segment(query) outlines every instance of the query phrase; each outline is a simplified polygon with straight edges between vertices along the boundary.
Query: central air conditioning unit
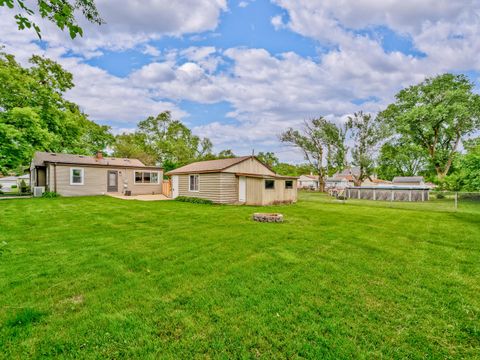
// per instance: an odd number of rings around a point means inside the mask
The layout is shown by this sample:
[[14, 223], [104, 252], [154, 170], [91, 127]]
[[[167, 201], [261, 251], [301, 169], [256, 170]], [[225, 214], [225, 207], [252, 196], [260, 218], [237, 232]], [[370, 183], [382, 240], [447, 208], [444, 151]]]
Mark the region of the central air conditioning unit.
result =
[[43, 186], [35, 186], [33, 189], [33, 196], [36, 197], [41, 197], [42, 195], [45, 191], [45, 187]]

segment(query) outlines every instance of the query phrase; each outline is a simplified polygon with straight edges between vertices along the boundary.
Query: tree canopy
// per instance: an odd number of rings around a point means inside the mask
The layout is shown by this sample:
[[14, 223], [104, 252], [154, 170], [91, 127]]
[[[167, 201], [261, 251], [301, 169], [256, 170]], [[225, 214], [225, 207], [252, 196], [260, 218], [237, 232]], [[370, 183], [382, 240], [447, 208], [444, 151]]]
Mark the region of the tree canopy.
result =
[[363, 181], [374, 173], [375, 167], [376, 152], [380, 143], [386, 136], [386, 132], [385, 127], [370, 114], [363, 113], [361, 110], [348, 118], [347, 128], [354, 143], [351, 150], [352, 156], [352, 164], [359, 167], [359, 175], [355, 174], [353, 175], [355, 185], [359, 186]]
[[193, 134], [191, 130], [185, 125], [181, 121], [173, 119], [169, 111], [165, 111], [155, 116], [151, 116], [139, 123], [138, 128], [134, 133], [118, 135], [115, 143], [113, 147], [114, 155], [120, 157], [130, 157], [137, 158], [148, 165], [152, 165], [161, 164], [166, 171], [196, 161], [230, 157], [235, 156], [231, 150], [224, 150], [217, 155], [213, 154], [211, 141], [207, 138], [202, 138]]
[[[323, 192], [325, 185], [325, 181], [329, 171], [329, 166], [338, 165], [335, 167], [342, 167], [338, 163], [343, 164], [345, 158], [344, 155], [345, 147], [344, 145], [345, 133], [334, 124], [330, 122], [323, 117], [319, 117], [305, 122], [302, 131], [297, 130], [290, 128], [281, 134], [280, 139], [283, 142], [291, 145], [299, 149], [303, 152], [305, 160], [315, 169], [315, 173], [319, 176], [319, 190]], [[327, 163], [327, 167], [324, 166], [324, 159]]]
[[89, 120], [76, 104], [64, 99], [63, 93], [74, 86], [72, 74], [66, 71], [58, 64], [52, 60], [37, 56], [30, 58], [31, 67], [22, 67], [13, 56], [0, 51], [0, 171], [6, 173], [29, 164], [34, 151], [45, 151], [68, 152], [82, 154], [92, 154], [99, 150], [105, 149], [113, 140], [108, 127], [99, 125]]
[[427, 169], [427, 158], [422, 148], [416, 144], [408, 143], [402, 143], [400, 140], [395, 142], [387, 142], [382, 145], [378, 158], [376, 171], [379, 178], [391, 181], [396, 176], [414, 176], [424, 173]]
[[104, 23], [97, 9], [94, 1], [90, 0], [77, 0], [73, 1], [61, 0], [36, 0], [37, 6], [27, 5], [25, 0], [0, 0], [0, 6], [6, 7], [17, 13], [14, 16], [19, 30], [21, 30], [33, 28], [39, 38], [41, 38], [41, 30], [38, 24], [32, 18], [37, 15], [52, 22], [62, 30], [67, 29], [72, 40], [78, 35], [83, 36], [83, 30], [78, 24], [75, 13], [78, 9], [88, 21], [92, 23], [100, 24]]
[[388, 106], [389, 107], [378, 115], [384, 121], [401, 137], [407, 142], [420, 146], [427, 154], [430, 164], [435, 170], [438, 180], [443, 179], [448, 173], [461, 142], [467, 135], [471, 134], [480, 128], [480, 95], [473, 93], [474, 84], [464, 75], [444, 74], [433, 78], [429, 78], [421, 83], [402, 90], [396, 95], [396, 102]]

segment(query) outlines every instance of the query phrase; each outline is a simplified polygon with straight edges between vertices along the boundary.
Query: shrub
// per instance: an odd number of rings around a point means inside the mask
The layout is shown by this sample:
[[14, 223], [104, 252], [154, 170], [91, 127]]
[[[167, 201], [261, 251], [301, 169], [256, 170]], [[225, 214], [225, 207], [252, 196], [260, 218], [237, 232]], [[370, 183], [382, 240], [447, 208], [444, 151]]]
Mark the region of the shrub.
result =
[[60, 197], [60, 194], [57, 193], [52, 191], [47, 191], [42, 194], [43, 199], [44, 198], [55, 198]]
[[21, 183], [20, 184], [19, 191], [21, 194], [26, 193], [29, 191], [29, 188], [24, 180], [22, 179]]
[[289, 205], [293, 203], [293, 201], [289, 200], [281, 201], [283, 200], [276, 200], [274, 201], [273, 201], [272, 205]]
[[458, 195], [458, 199], [467, 200], [476, 200], [476, 201], [480, 200], [480, 193], [459, 193]]
[[191, 197], [181, 196], [179, 196], [175, 199], [178, 201], [182, 202], [186, 202], [200, 204], [213, 204], [213, 202], [211, 200], [207, 199]]
[[[16, 185], [13, 185], [12, 184], [11, 189], [15, 189], [19, 186]], [[1, 185], [0, 184], [0, 186], [1, 186]]]
[[437, 199], [445, 199], [445, 195], [442, 193], [437, 193], [436, 196]]

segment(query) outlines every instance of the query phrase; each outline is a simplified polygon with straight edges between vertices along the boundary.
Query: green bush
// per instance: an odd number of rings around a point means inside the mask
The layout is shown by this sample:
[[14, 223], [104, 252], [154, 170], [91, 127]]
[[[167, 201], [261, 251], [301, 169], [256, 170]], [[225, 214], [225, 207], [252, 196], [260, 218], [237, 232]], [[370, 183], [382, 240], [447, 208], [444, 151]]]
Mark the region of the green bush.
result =
[[13, 185], [12, 184], [11, 189], [16, 189], [18, 186], [17, 185]]
[[474, 200], [479, 201], [480, 199], [480, 193], [459, 193], [458, 195], [458, 199], [465, 200]]
[[186, 202], [200, 204], [213, 204], [213, 202], [211, 200], [207, 199], [191, 197], [181, 196], [179, 196], [175, 199], [178, 201], [182, 202]]
[[442, 193], [437, 193], [436, 195], [436, 199], [445, 199], [445, 195]]
[[57, 193], [52, 191], [47, 191], [42, 194], [43, 199], [44, 198], [55, 198], [60, 197], [60, 194]]
[[26, 182], [22, 179], [21, 183], [20, 184], [19, 190], [21, 191], [18, 191], [22, 194], [29, 192], [29, 186], [27, 186]]

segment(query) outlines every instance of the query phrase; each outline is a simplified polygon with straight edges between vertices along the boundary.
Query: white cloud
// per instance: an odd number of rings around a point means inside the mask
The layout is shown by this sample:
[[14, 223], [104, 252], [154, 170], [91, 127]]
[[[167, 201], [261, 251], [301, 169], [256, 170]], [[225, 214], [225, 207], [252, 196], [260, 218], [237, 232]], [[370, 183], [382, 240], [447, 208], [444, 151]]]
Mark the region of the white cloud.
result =
[[[51, 47], [66, 46], [74, 52], [87, 58], [100, 55], [99, 49], [117, 51], [134, 48], [140, 44], [169, 35], [176, 36], [213, 30], [217, 27], [221, 12], [227, 10], [226, 0], [184, 0], [180, 2], [174, 2], [167, 0], [133, 0], [118, 2], [106, 0], [97, 0], [96, 4], [100, 14], [106, 23], [102, 25], [91, 24], [79, 15], [80, 23], [84, 31], [84, 36], [73, 40], [69, 38], [68, 31], [63, 32], [50, 22], [40, 19], [34, 20], [41, 25], [42, 37]], [[3, 24], [4, 20], [10, 24], [14, 14], [10, 9], [0, 8], [0, 15], [2, 22], [2, 32], [6, 31], [7, 26]], [[36, 39], [33, 30], [24, 30], [18, 37], [22, 38], [26, 36], [30, 39]], [[16, 24], [10, 27], [16, 31]]]
[[152, 56], [153, 57], [157, 57], [161, 55], [161, 51], [155, 47], [148, 44], [146, 44], [142, 52], [143, 54]]
[[283, 19], [281, 15], [277, 15], [271, 18], [271, 23], [274, 27], [276, 31], [277, 30], [281, 29], [285, 27], [285, 25], [283, 21]]
[[[179, 3], [165, 0], [130, 1], [121, 6], [114, 2], [100, 0], [97, 5], [109, 24], [100, 28], [87, 24], [85, 38], [70, 41], [68, 36], [47, 24], [44, 35], [48, 45], [45, 51], [30, 41], [35, 37], [25, 32], [18, 32], [12, 24], [0, 27], [0, 40], [24, 62], [32, 53], [44, 54], [58, 61], [75, 75], [76, 88], [67, 94], [97, 121], [114, 121], [117, 131], [133, 128], [138, 120], [165, 110], [172, 110], [175, 116], [180, 118], [188, 115], [176, 105], [183, 99], [209, 105], [222, 101], [229, 103], [233, 110], [227, 115], [235, 120], [225, 124], [223, 119], [212, 118], [208, 124], [194, 127], [195, 133], [212, 138], [217, 150], [232, 147], [238, 154], [248, 154], [253, 147], [258, 151], [277, 150], [283, 160], [302, 160], [298, 153], [286, 151], [278, 142], [278, 136], [286, 127], [299, 126], [304, 119], [322, 115], [338, 122], [360, 108], [368, 112], [377, 112], [392, 100], [395, 93], [401, 88], [422, 81], [424, 77], [447, 71], [480, 70], [480, 23], [479, 18], [480, 0], [451, 1], [441, 0], [385, 0], [380, 2], [376, 0], [275, 0], [289, 15], [277, 15], [269, 20], [276, 29], [286, 28], [330, 46], [315, 58], [307, 58], [292, 52], [273, 54], [264, 49], [242, 48], [220, 49], [214, 46], [191, 46], [184, 49], [160, 49], [151, 45], [150, 40], [167, 35], [180, 36], [191, 33], [190, 39], [206, 41], [205, 35], [195, 33], [217, 29], [220, 13], [228, 9], [225, 1], [190, 0]], [[122, 79], [85, 63], [81, 57], [63, 57], [69, 50], [86, 58], [97, 56], [105, 49], [119, 50], [133, 48], [153, 57], [152, 61]], [[371, 30], [378, 26], [383, 26], [411, 39], [414, 46], [427, 56], [418, 58], [396, 51], [386, 52], [378, 39], [358, 34], [357, 30]], [[360, 107], [353, 103], [360, 99], [379, 99], [366, 101]]]

